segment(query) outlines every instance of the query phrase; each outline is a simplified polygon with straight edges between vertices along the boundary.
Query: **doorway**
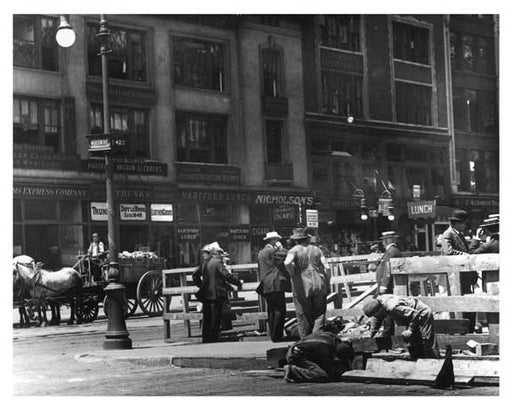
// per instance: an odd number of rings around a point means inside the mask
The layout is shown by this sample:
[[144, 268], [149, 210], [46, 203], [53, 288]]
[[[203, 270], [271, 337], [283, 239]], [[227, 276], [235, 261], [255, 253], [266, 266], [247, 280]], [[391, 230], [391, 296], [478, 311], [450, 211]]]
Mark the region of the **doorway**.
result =
[[58, 225], [26, 225], [25, 228], [26, 254], [30, 256], [36, 261], [45, 263], [45, 268], [52, 270], [61, 268], [61, 265]]

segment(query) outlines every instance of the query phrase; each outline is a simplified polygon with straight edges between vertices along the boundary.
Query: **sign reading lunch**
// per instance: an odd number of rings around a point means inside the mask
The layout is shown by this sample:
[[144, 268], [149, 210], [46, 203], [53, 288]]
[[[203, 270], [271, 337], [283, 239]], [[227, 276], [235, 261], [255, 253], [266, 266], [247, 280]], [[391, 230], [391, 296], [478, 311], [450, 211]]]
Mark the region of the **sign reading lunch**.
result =
[[151, 204], [150, 207], [151, 217], [151, 221], [164, 222], [173, 222], [173, 204]]
[[142, 204], [120, 204], [120, 220], [141, 221], [146, 221], [146, 205]]
[[408, 214], [409, 218], [417, 219], [420, 218], [435, 218], [436, 212], [436, 201], [435, 200], [431, 201], [422, 201], [408, 202]]

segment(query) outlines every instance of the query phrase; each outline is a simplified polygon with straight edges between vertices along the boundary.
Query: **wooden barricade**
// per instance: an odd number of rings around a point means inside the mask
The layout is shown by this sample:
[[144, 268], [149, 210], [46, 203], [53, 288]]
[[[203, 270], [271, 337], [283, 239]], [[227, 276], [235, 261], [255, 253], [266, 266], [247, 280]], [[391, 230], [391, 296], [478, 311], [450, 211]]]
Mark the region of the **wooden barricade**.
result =
[[[489, 332], [488, 338], [490, 342], [498, 344], [499, 338], [499, 298], [498, 294], [499, 272], [499, 254], [481, 254], [477, 255], [437, 256], [394, 258], [390, 260], [390, 267], [394, 282], [394, 294], [399, 295], [410, 295], [417, 296], [436, 313], [443, 312], [449, 312], [459, 315], [463, 312], [483, 312], [487, 313]], [[476, 270], [480, 279], [481, 293], [461, 295], [461, 277], [473, 274]], [[413, 283], [419, 281], [420, 285], [413, 293]], [[471, 334], [474, 329], [470, 329]]]
[[[334, 309], [327, 311], [328, 316], [359, 316], [363, 315], [362, 309], [342, 309], [342, 299], [348, 299], [350, 308], [354, 306], [365, 297], [375, 291], [375, 272], [368, 272], [367, 265], [376, 261], [367, 255], [359, 255], [359, 256], [328, 258], [327, 261], [331, 268], [331, 294], [328, 299], [333, 302]], [[203, 318], [201, 312], [194, 312], [190, 310], [191, 302], [195, 302], [194, 294], [199, 289], [192, 283], [191, 276], [196, 267], [187, 268], [167, 269], [162, 271], [163, 279], [164, 312], [162, 316], [164, 323], [164, 341], [172, 342], [170, 320], [183, 320], [189, 337], [191, 337], [191, 321], [199, 321]], [[255, 290], [259, 284], [259, 275], [257, 263], [252, 264], [232, 265], [228, 267], [233, 274], [244, 280], [242, 289], [235, 291], [232, 310], [236, 313], [238, 320], [245, 322], [252, 322], [261, 330], [265, 329], [265, 322], [267, 318], [265, 299], [256, 294]], [[181, 311], [171, 311], [171, 297], [181, 297]], [[287, 303], [292, 302], [291, 294], [287, 294]], [[289, 311], [290, 316], [294, 316], [293, 309]], [[254, 278], [251, 282], [244, 278]], [[245, 296], [245, 298], [239, 298], [239, 294]], [[344, 268], [345, 264], [349, 265], [348, 269]]]

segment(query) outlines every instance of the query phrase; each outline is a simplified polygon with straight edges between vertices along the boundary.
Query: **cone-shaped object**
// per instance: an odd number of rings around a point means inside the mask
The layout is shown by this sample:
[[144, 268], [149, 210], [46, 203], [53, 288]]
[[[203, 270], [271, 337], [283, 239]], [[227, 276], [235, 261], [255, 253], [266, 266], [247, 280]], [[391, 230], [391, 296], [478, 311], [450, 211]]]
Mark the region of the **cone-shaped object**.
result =
[[453, 388], [454, 384], [454, 376], [452, 356], [452, 349], [451, 345], [447, 345], [446, 348], [445, 360], [436, 378], [435, 383], [435, 388], [441, 388], [445, 389], [449, 388]]

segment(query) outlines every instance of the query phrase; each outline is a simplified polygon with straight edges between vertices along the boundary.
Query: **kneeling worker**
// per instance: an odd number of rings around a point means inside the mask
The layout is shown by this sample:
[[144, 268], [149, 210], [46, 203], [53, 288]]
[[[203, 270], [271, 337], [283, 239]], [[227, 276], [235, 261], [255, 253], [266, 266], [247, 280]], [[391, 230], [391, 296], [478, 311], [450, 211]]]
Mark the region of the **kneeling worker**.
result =
[[288, 364], [284, 366], [285, 372], [285, 380], [292, 383], [305, 382], [313, 382], [320, 383], [340, 380], [342, 371], [351, 369], [351, 364], [354, 357], [354, 352], [351, 345], [340, 340], [336, 335], [343, 327], [338, 323], [335, 322], [325, 325], [322, 331], [315, 332], [306, 336], [291, 346], [286, 355], [286, 359]]
[[[426, 305], [414, 297], [408, 296], [399, 296], [387, 294], [378, 296], [367, 301], [363, 308], [365, 315], [371, 318], [370, 323], [370, 332], [372, 337], [376, 335], [382, 324], [385, 318], [392, 318], [398, 325], [407, 326], [406, 330], [402, 332], [402, 335], [409, 345], [409, 352], [412, 359], [415, 360], [419, 358], [437, 358], [438, 356], [435, 346], [436, 335], [433, 326], [433, 315], [431, 309]], [[392, 336], [389, 334], [384, 334], [384, 336]]]

